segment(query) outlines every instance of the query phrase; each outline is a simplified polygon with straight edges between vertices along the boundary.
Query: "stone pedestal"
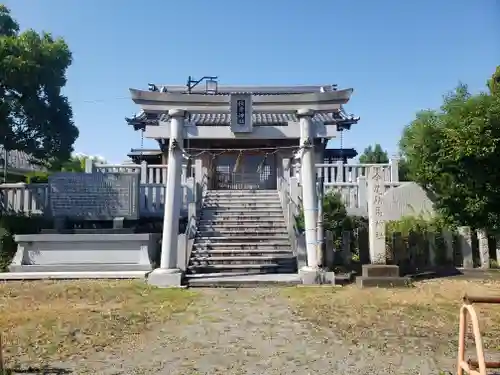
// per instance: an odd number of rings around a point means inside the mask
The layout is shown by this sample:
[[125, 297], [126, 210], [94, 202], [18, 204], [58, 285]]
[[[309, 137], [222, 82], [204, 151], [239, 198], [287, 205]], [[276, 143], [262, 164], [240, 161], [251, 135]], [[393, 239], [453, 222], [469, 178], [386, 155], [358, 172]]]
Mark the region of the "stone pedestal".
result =
[[157, 268], [148, 275], [147, 279], [147, 283], [154, 286], [162, 288], [175, 288], [182, 287], [182, 274], [181, 270], [177, 269], [167, 269]]
[[406, 277], [400, 277], [399, 266], [395, 265], [389, 265], [369, 264], [362, 266], [362, 276], [356, 278], [356, 282], [359, 287], [403, 287], [411, 285], [411, 279]]
[[299, 270], [299, 276], [303, 285], [315, 285], [322, 284], [335, 285], [335, 276], [334, 272], [326, 271], [319, 268], [304, 267]]

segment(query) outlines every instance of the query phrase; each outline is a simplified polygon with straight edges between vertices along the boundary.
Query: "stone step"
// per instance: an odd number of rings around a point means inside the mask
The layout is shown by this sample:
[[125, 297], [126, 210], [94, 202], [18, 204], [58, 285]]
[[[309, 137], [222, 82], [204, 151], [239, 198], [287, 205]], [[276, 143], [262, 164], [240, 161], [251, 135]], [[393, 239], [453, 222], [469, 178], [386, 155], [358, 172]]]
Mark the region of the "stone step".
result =
[[282, 208], [280, 202], [274, 202], [276, 201], [268, 202], [257, 201], [255, 202], [242, 202], [234, 200], [230, 202], [204, 202], [202, 208], [209, 208], [222, 207], [233, 208], [237, 207], [246, 208], [253, 208], [257, 207], [270, 208]]
[[199, 250], [206, 250], [204, 251], [213, 250], [235, 249], [244, 250], [275, 250], [290, 249], [290, 242], [287, 238], [287, 240], [273, 241], [262, 243], [256, 242], [252, 243], [244, 242], [216, 242], [210, 241], [196, 242], [193, 244], [193, 248]]
[[202, 220], [198, 221], [198, 228], [204, 228], [202, 227], [212, 228], [216, 228], [221, 227], [228, 228], [237, 227], [239, 228], [243, 226], [247, 228], [270, 227], [286, 227], [284, 220], [280, 220], [266, 221], [264, 217], [262, 220], [235, 220], [229, 219], [207, 220]]
[[285, 248], [283, 249], [193, 249], [191, 252], [191, 256], [206, 256], [210, 255], [221, 256], [265, 256], [263, 255], [272, 256], [293, 256], [293, 253], [290, 248]]
[[280, 202], [280, 200], [278, 196], [268, 197], [267, 196], [261, 197], [252, 197], [243, 196], [239, 197], [205, 197], [202, 202], [251, 202], [249, 203], [258, 202]]
[[258, 264], [256, 263], [250, 264], [224, 264], [202, 265], [189, 265], [188, 270], [193, 273], [214, 273], [219, 270], [225, 272], [240, 272], [243, 270], [248, 271], [246, 270], [266, 271], [280, 268], [281, 266], [276, 263], [262, 263]]
[[208, 211], [202, 211], [200, 215], [200, 220], [205, 220], [202, 218], [207, 216], [220, 218], [221, 217], [227, 218], [229, 220], [234, 220], [243, 221], [253, 219], [261, 220], [264, 219], [273, 221], [279, 219], [284, 220], [284, 216], [282, 212], [257, 212], [254, 210], [246, 212], [222, 211], [224, 212]]
[[235, 195], [213, 195], [203, 196], [204, 200], [233, 200], [237, 199], [248, 200], [278, 200], [280, 199], [280, 195], [276, 194], [262, 195], [241, 195], [237, 194]]
[[212, 242], [216, 241], [220, 242], [221, 241], [230, 241], [228, 242], [237, 241], [242, 241], [246, 243], [252, 243], [269, 242], [277, 240], [289, 241], [288, 235], [276, 235], [272, 234], [266, 235], [245, 235], [237, 236], [239, 235], [232, 236], [234, 235], [224, 236], [205, 236], [197, 233], [195, 237], [196, 241], [203, 241], [203, 240]]
[[260, 264], [264, 264], [272, 262], [279, 264], [287, 263], [296, 261], [296, 258], [292, 255], [288, 254], [288, 255], [281, 254], [283, 255], [273, 255], [245, 256], [191, 256], [191, 265], [208, 264], [252, 264], [256, 263]]
[[241, 227], [243, 226], [251, 228], [264, 226], [273, 227], [281, 226], [286, 227], [284, 219], [278, 220], [266, 220], [266, 218], [258, 219], [248, 219], [236, 220], [229, 218], [230, 219], [210, 220], [198, 220], [198, 227], [206, 226], [209, 227], [216, 227], [221, 226], [230, 228], [233, 227]]
[[261, 286], [295, 286], [301, 284], [301, 279], [295, 272], [289, 273], [245, 273], [238, 273], [235, 272], [231, 273], [196, 274], [186, 275], [186, 282], [189, 287], [213, 287], [236, 288], [250, 287], [253, 288]]
[[249, 231], [244, 228], [240, 228], [239, 230], [227, 231], [216, 231], [212, 230], [198, 231], [196, 236], [199, 238], [227, 238], [231, 239], [238, 238], [252, 238], [252, 241], [256, 240], [262, 237], [269, 238], [288, 238], [288, 232], [283, 229], [279, 229], [275, 231], [269, 230]]
[[227, 233], [231, 234], [238, 233], [258, 234], [267, 233], [275, 233], [288, 234], [287, 228], [283, 224], [274, 226], [264, 225], [256, 225], [252, 226], [244, 225], [229, 226], [224, 224], [216, 226], [212, 225], [198, 225], [197, 229], [199, 233]]
[[202, 208], [202, 212], [208, 211], [212, 211], [227, 212], [225, 211], [234, 212], [239, 212], [243, 213], [248, 212], [252, 212], [256, 213], [258, 212], [264, 214], [270, 212], [283, 213], [283, 210], [280, 205], [274, 206], [259, 205], [251, 206], [234, 205], [232, 206], [205, 206]]
[[269, 190], [260, 189], [242, 190], [236, 189], [234, 190], [207, 190], [205, 194], [208, 195], [233, 195], [237, 194], [248, 195], [261, 195], [278, 194], [278, 191], [274, 189], [267, 189]]

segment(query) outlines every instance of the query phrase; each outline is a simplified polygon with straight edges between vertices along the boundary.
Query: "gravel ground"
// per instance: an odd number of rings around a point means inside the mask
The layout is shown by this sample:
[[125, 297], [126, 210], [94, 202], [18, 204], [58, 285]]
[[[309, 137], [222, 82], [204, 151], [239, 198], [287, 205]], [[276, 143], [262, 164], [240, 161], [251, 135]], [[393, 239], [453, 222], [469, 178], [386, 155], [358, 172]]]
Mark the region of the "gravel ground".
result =
[[277, 289], [260, 288], [255, 289], [212, 289], [200, 290], [202, 295], [188, 310], [188, 317], [175, 317], [153, 335], [135, 347], [123, 343], [122, 349], [111, 354], [101, 354], [72, 366], [61, 364], [57, 367], [73, 368], [74, 372], [59, 372], [79, 374], [87, 373], [108, 375], [115, 374], [147, 374], [170, 375], [219, 374], [370, 374], [437, 374], [441, 371], [454, 371], [455, 357], [436, 357], [417, 347], [409, 354], [394, 351], [384, 353], [358, 346], [347, 346], [331, 332], [314, 328], [310, 324], [294, 315], [289, 308], [289, 303]]

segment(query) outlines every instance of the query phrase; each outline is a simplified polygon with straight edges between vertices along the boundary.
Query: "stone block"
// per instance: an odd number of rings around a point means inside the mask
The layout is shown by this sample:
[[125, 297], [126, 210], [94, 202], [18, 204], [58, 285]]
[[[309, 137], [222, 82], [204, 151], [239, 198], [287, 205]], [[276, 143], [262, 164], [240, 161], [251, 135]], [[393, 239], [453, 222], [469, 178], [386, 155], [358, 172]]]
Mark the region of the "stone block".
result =
[[35, 234], [33, 235], [18, 235], [14, 237], [18, 245], [18, 249], [9, 268], [10, 272], [100, 272], [123, 271], [150, 271], [152, 267], [152, 260], [158, 257], [160, 234]]
[[429, 218], [435, 216], [435, 211], [434, 204], [428, 194], [424, 189], [414, 182], [403, 182], [401, 186], [390, 189], [383, 195], [383, 205], [384, 219], [389, 221], [392, 220], [398, 220], [402, 217], [411, 216]]
[[408, 287], [412, 285], [411, 279], [406, 277], [382, 277], [384, 276], [366, 277], [362, 276], [356, 278], [356, 282], [357, 286], [361, 288], [374, 287], [382, 287], [386, 288], [397, 287]]
[[147, 283], [154, 286], [161, 288], [178, 288], [182, 286], [183, 273], [178, 269], [165, 269], [157, 268], [148, 275], [147, 279]]
[[299, 269], [299, 276], [301, 280], [303, 285], [315, 285], [326, 284], [335, 285], [335, 272], [324, 271], [320, 269], [311, 269], [307, 267]]
[[55, 218], [66, 218], [72, 220], [112, 220], [116, 218], [122, 218], [130, 220], [137, 220], [139, 216], [139, 174], [135, 173], [72, 173], [60, 172], [49, 177], [49, 204], [51, 215]]
[[399, 266], [395, 265], [384, 265], [372, 264], [362, 265], [362, 277], [396, 277], [400, 277]]

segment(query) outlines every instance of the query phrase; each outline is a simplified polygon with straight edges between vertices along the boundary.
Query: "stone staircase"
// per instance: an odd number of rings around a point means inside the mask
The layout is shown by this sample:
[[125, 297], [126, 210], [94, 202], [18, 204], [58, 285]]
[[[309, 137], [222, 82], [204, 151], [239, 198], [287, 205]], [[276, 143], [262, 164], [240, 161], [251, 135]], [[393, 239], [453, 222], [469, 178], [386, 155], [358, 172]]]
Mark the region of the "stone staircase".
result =
[[297, 262], [292, 250], [290, 240], [288, 235], [278, 192], [274, 190], [208, 190], [206, 194], [198, 223], [196, 236], [189, 263], [186, 277], [189, 284], [193, 284], [206, 278], [266, 274], [288, 274], [297, 272]]

